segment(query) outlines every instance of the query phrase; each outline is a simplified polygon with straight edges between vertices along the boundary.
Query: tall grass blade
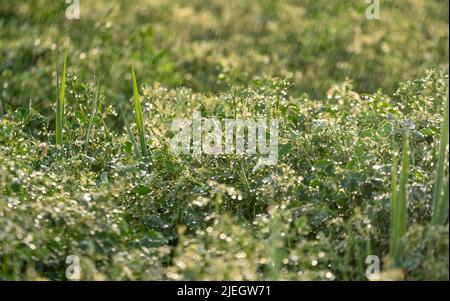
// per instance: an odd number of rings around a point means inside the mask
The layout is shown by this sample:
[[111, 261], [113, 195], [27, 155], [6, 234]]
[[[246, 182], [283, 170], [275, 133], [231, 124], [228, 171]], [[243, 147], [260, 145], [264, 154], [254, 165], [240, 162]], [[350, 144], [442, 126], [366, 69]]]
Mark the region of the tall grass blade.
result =
[[[449, 140], [449, 101], [448, 95], [444, 107], [444, 117], [440, 135], [440, 141], [438, 158], [434, 190], [433, 197], [433, 210], [432, 223], [436, 225], [439, 224], [443, 224], [445, 221], [447, 216], [448, 206], [448, 177], [445, 179], [444, 175], [446, 167], [446, 156]], [[447, 181], [447, 186], [443, 192], [444, 181]], [[444, 195], [447, 194], [447, 197]]]
[[143, 158], [142, 157], [141, 152], [140, 154], [139, 148], [130, 127], [123, 110], [121, 105], [119, 105], [119, 106], [123, 120], [124, 120], [127, 131], [130, 141], [132, 144], [135, 151], [136, 157], [139, 159]]
[[437, 216], [436, 220], [436, 224], [444, 224], [446, 221], [449, 208], [449, 179], [450, 178], [446, 177], [444, 187], [443, 197], [442, 198], [438, 208], [436, 209], [439, 213]]
[[96, 113], [98, 99], [99, 95], [100, 85], [100, 76], [97, 81], [96, 90], [95, 94], [94, 99], [91, 110], [91, 115], [90, 115], [88, 127], [86, 135], [85, 144], [85, 150], [88, 146], [92, 130], [93, 124], [93, 120]]
[[[394, 265], [399, 266], [403, 253], [402, 239], [406, 233], [407, 227], [407, 202], [408, 194], [407, 196], [408, 176], [409, 154], [409, 139], [407, 134], [404, 140], [402, 153], [400, 175], [398, 187], [393, 187], [392, 211], [391, 217], [392, 221], [391, 228], [391, 245], [390, 254], [394, 261]], [[393, 172], [397, 173], [397, 167], [393, 168]], [[396, 174], [391, 177], [396, 181]], [[396, 185], [394, 181], [393, 186]]]
[[132, 68], [133, 91], [134, 104], [135, 112], [136, 123], [137, 125], [140, 142], [142, 155], [145, 157], [147, 156], [147, 151], [145, 138], [143, 122], [142, 113], [140, 103], [140, 99], [136, 78], [134, 68]]
[[391, 213], [390, 222], [391, 228], [390, 241], [390, 245], [391, 251], [395, 250], [396, 246], [396, 242], [397, 240], [393, 225], [394, 225], [395, 213], [395, 209], [397, 205], [397, 193], [398, 185], [397, 181], [398, 165], [398, 159], [396, 154], [393, 161], [392, 171], [391, 182]]
[[67, 60], [67, 51], [66, 49], [64, 56], [64, 60], [62, 76], [61, 81], [60, 91], [58, 97], [56, 109], [56, 144], [62, 147], [63, 145], [63, 123], [64, 113], [65, 91], [66, 74]]

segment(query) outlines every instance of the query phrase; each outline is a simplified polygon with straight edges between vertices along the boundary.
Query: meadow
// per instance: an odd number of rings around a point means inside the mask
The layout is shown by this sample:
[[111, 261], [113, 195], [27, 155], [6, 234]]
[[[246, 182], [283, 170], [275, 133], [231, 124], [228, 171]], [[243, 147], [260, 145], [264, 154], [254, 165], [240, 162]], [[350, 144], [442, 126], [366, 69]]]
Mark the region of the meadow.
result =
[[[35, 0], [20, 1], [2, 0], [0, 7], [0, 280], [67, 280], [72, 264], [79, 264], [80, 280], [369, 280], [449, 280], [448, 169], [448, 133], [449, 1], [425, 0], [380, 1], [381, 19], [368, 20], [365, 13], [368, 5], [365, 1], [290, 0], [282, 1], [160, 0], [80, 1], [80, 19], [68, 20], [65, 1]], [[278, 164], [254, 169], [258, 161], [256, 154], [175, 154], [171, 149], [173, 119], [190, 119], [196, 110], [203, 118], [256, 120], [261, 116], [278, 120]], [[379, 259], [381, 271], [374, 279], [367, 276], [367, 269]]]

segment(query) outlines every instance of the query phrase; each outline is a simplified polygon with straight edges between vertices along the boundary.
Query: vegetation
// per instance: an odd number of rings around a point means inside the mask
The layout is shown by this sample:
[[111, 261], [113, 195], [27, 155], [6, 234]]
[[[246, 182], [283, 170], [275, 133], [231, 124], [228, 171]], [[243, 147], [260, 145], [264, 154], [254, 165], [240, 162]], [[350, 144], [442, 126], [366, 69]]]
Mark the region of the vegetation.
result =
[[63, 127], [64, 113], [65, 91], [66, 77], [67, 53], [65, 53], [64, 58], [63, 72], [62, 74], [61, 87], [59, 95], [58, 93], [59, 98], [56, 105], [56, 114], [55, 118], [56, 122], [56, 144], [62, 147], [63, 145]]
[[391, 213], [392, 217], [391, 222], [391, 256], [397, 266], [398, 266], [402, 256], [403, 250], [402, 240], [406, 234], [407, 228], [407, 211], [408, 205], [407, 201], [408, 197], [408, 178], [409, 156], [409, 145], [408, 136], [404, 140], [402, 153], [401, 170], [400, 181], [397, 188], [396, 177], [397, 167], [394, 165], [398, 164], [394, 161], [392, 184], [391, 184], [393, 188], [391, 194], [392, 203], [391, 204]]
[[[382, 1], [381, 20], [366, 20], [366, 1], [255, 1], [194, 1], [163, 0], [81, 1], [81, 19], [66, 20], [64, 1], [39, 0], [22, 2], [3, 0], [0, 12], [0, 280], [66, 279], [66, 256], [73, 255], [80, 257], [82, 280], [366, 280], [366, 256], [375, 255], [382, 259], [381, 280], [448, 280], [449, 254], [448, 194], [448, 2], [435, 0]], [[252, 155], [178, 155], [170, 150], [171, 121], [176, 118], [191, 119], [195, 109], [205, 118], [256, 120], [260, 115], [279, 120], [279, 163], [253, 171], [258, 159]]]

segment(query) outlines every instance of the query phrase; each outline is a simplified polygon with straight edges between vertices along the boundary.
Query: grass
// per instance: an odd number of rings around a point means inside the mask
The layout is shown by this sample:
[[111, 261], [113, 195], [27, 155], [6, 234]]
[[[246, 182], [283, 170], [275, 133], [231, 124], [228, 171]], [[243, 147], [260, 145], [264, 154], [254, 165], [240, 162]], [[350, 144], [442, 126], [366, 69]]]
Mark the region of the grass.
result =
[[88, 147], [90, 138], [91, 138], [92, 129], [93, 125], [93, 121], [96, 113], [98, 102], [100, 86], [100, 78], [101, 80], [100, 76], [97, 81], [96, 89], [95, 92], [94, 101], [93, 101], [90, 115], [88, 127], [85, 140], [85, 149]]
[[399, 183], [397, 183], [396, 177], [397, 169], [396, 164], [398, 163], [394, 159], [394, 163], [392, 179], [392, 196], [391, 211], [392, 209], [391, 218], [391, 240], [390, 255], [393, 259], [396, 266], [400, 266], [404, 251], [403, 240], [407, 232], [408, 214], [408, 185], [409, 153], [409, 139], [406, 134], [404, 141], [402, 151]]
[[136, 157], [137, 159], [141, 159], [142, 157], [142, 156], [135, 138], [133, 134], [122, 107], [120, 105], [120, 110], [123, 120], [124, 120], [126, 129], [129, 139], [133, 146], [135, 151]]
[[[146, 161], [153, 169], [141, 169], [141, 148], [120, 105], [119, 114], [106, 102], [92, 122], [84, 119], [80, 109], [92, 112], [93, 103], [103, 96], [97, 82], [93, 94], [83, 92], [86, 87], [69, 82], [69, 87], [81, 97], [66, 110], [65, 161], [57, 160], [57, 151], [42, 144], [37, 133], [29, 137], [37, 123], [47, 126], [45, 119], [35, 111], [11, 110], [2, 118], [0, 140], [1, 214], [10, 217], [0, 221], [3, 235], [1, 256], [6, 264], [0, 275], [6, 279], [64, 279], [64, 271], [52, 258], [60, 258], [63, 265], [66, 254], [80, 254], [85, 279], [192, 279], [199, 280], [244, 279], [363, 280], [367, 254], [395, 258], [395, 266], [405, 271], [406, 279], [445, 279], [449, 274], [444, 270], [448, 257], [448, 223], [426, 231], [431, 215], [425, 209], [432, 201], [430, 179], [424, 175], [433, 173], [428, 158], [432, 157], [434, 141], [438, 136], [432, 129], [442, 126], [441, 109], [430, 110], [430, 106], [440, 107], [437, 95], [446, 91], [445, 77], [432, 70], [424, 78], [406, 83], [396, 97], [417, 107], [410, 112], [403, 110], [387, 96], [356, 94], [346, 82], [336, 89], [333, 95], [322, 102], [306, 97], [289, 97], [285, 102], [277, 100], [284, 95], [285, 84], [275, 79], [244, 88], [238, 87], [226, 95], [201, 95], [184, 89], [172, 90], [153, 88], [151, 95], [145, 87], [140, 101], [154, 105], [154, 138], [150, 144]], [[206, 156], [199, 158], [173, 155], [168, 147], [167, 125], [174, 111], [183, 112], [181, 117], [190, 118], [190, 111], [184, 109], [194, 100], [195, 107], [208, 104], [202, 116], [258, 116], [259, 108], [248, 105], [243, 95], [250, 99], [267, 99], [265, 110], [276, 113], [280, 119], [280, 160], [278, 165], [252, 172], [255, 162], [252, 158]], [[396, 152], [395, 142], [412, 123], [421, 125], [403, 144], [399, 175], [390, 160]], [[125, 133], [104, 130], [98, 120], [115, 120], [121, 115], [125, 125]], [[89, 140], [89, 158], [80, 153], [84, 144], [89, 123], [93, 124]], [[434, 241], [430, 264], [421, 247], [424, 241]], [[25, 262], [34, 268], [24, 273], [18, 272]], [[409, 160], [409, 142], [414, 146], [414, 158]], [[184, 228], [183, 243], [178, 242], [180, 226]], [[388, 193], [392, 192], [392, 205], [388, 206]], [[50, 130], [42, 139], [54, 136]], [[32, 239], [24, 237], [22, 233], [30, 233]], [[436, 99], [434, 104], [423, 102]], [[330, 105], [338, 109], [330, 112]]]

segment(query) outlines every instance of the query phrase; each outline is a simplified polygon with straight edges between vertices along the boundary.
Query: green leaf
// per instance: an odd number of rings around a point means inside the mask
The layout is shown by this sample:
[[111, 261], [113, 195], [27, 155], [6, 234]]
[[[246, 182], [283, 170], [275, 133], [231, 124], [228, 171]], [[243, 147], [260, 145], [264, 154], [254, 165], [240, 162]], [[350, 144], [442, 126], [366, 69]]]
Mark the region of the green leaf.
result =
[[289, 154], [292, 148], [292, 145], [289, 143], [285, 144], [280, 145], [279, 156], [281, 157], [285, 156]]
[[362, 131], [362, 137], [373, 137], [375, 136], [375, 132], [371, 129], [366, 129]]

